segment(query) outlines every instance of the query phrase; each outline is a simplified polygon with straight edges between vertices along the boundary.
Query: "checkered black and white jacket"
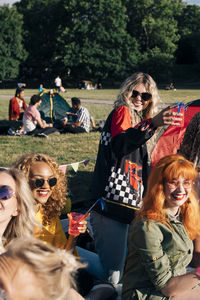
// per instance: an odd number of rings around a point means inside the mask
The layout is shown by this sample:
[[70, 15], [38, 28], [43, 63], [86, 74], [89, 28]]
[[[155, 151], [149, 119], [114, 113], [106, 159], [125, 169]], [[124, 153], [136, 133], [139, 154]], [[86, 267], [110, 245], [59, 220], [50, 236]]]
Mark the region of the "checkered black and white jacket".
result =
[[116, 220], [125, 223], [130, 223], [134, 216], [135, 209], [138, 209], [141, 205], [141, 200], [146, 187], [146, 183], [149, 171], [148, 162], [148, 156], [145, 143], [154, 133], [156, 129], [152, 124], [150, 119], [143, 121], [132, 128], [130, 110], [125, 106], [121, 106], [111, 112], [107, 119], [101, 135], [98, 154], [93, 178], [92, 191], [93, 200], [103, 197], [106, 199], [105, 205], [105, 209], [102, 211], [100, 204], [96, 206], [95, 210], [99, 213]]

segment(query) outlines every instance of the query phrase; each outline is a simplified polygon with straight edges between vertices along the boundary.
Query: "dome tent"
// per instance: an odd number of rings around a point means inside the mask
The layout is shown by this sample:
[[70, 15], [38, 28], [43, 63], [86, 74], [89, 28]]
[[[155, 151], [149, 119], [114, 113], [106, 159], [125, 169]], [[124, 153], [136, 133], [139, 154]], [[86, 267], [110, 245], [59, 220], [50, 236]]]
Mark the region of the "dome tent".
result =
[[51, 90], [45, 90], [40, 93], [41, 99], [42, 97], [42, 102], [38, 109], [40, 112], [42, 119], [43, 119], [48, 123], [53, 123], [55, 128], [56, 127], [60, 127], [61, 121], [65, 116], [66, 118], [66, 112], [70, 112], [71, 108], [67, 101], [57, 92], [53, 90], [53, 94]]

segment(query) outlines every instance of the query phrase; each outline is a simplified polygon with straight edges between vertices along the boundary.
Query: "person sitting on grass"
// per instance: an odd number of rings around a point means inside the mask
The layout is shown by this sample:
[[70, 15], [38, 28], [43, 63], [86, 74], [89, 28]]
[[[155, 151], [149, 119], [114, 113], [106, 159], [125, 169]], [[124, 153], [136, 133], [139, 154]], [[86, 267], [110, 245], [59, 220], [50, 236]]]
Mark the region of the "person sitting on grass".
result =
[[[15, 164], [15, 167], [22, 171], [24, 173], [32, 191], [33, 196], [36, 202], [36, 218], [39, 223], [43, 225], [42, 229], [38, 229], [35, 233], [36, 237], [51, 244], [55, 247], [68, 250], [74, 248], [77, 238], [70, 235], [68, 241], [62, 227], [59, 217], [63, 208], [66, 204], [67, 182], [65, 176], [54, 159], [44, 154], [36, 153], [31, 154], [26, 154], [20, 158]], [[79, 232], [83, 234], [86, 230], [86, 226], [87, 222], [85, 220], [80, 223]]]
[[129, 235], [128, 252], [123, 279], [123, 287], [122, 300], [140, 300], [144, 299], [165, 300], [197, 300], [200, 296], [200, 268], [194, 269], [193, 271], [186, 273], [186, 268], [189, 264], [192, 258], [193, 250], [193, 245], [192, 241], [200, 235], [200, 216], [198, 199], [195, 193], [194, 182], [198, 175], [192, 163], [180, 155], [169, 155], [161, 159], [152, 170], [149, 178], [146, 196], [143, 199], [142, 207], [132, 224]]
[[28, 108], [26, 110], [23, 117], [23, 121], [24, 129], [27, 133], [29, 135], [42, 136], [46, 137], [47, 135], [54, 134], [59, 134], [59, 131], [55, 128], [54, 128], [52, 123], [48, 124], [41, 117], [38, 107], [41, 103], [42, 99], [40, 95], [33, 95], [30, 100], [30, 104]]
[[27, 105], [24, 99], [24, 88], [22, 87], [23, 88], [18, 87], [16, 90], [15, 95], [16, 96], [12, 98], [9, 103], [9, 119], [10, 121], [17, 120], [22, 120], [24, 111], [26, 110], [27, 106]]
[[13, 241], [6, 252], [0, 256], [0, 283], [1, 281], [0, 290], [0, 299], [25, 300], [68, 300], [66, 299], [75, 300], [83, 300], [84, 298], [76, 292], [74, 276], [78, 268], [84, 267], [78, 262], [74, 256], [68, 252], [62, 250], [58, 250], [52, 246], [32, 237], [33, 238], [20, 238]]
[[91, 121], [93, 129], [95, 125], [95, 123], [93, 117], [91, 117], [89, 112], [86, 108], [81, 105], [81, 101], [79, 98], [73, 97], [71, 100], [73, 111], [74, 112], [67, 112], [67, 115], [71, 115], [75, 121], [69, 122], [67, 117], [62, 120], [63, 129], [63, 133], [83, 133], [87, 132], [88, 133], [90, 129], [90, 119]]
[[23, 237], [28, 236], [32, 236], [34, 232], [34, 228], [39, 225], [35, 218], [35, 202], [32, 195], [30, 188], [23, 173], [16, 169], [12, 168], [0, 168], [0, 253], [4, 251], [9, 243], [15, 238]]
[[[59, 217], [63, 208], [66, 204], [67, 183], [65, 176], [54, 159], [44, 154], [36, 153], [31, 154], [27, 154], [23, 156], [15, 163], [15, 167], [22, 171], [25, 175], [28, 182], [32, 190], [33, 196], [36, 201], [36, 218], [41, 225], [42, 223], [42, 229], [38, 228], [35, 232], [35, 237], [44, 241], [52, 245], [57, 248], [68, 250], [74, 250], [74, 255], [80, 255], [82, 261], [82, 253], [86, 259], [91, 255], [93, 259], [93, 264], [92, 269], [95, 269], [98, 263], [98, 256], [77, 246], [78, 250], [75, 247], [78, 236], [70, 235], [67, 239], [62, 227]], [[79, 279], [77, 279], [81, 289], [83, 289], [83, 295], [89, 293], [86, 299], [89, 300], [99, 300], [97, 299], [105, 300], [109, 299], [109, 295], [115, 294], [114, 288], [110, 285], [104, 285], [102, 289], [102, 285], [95, 286], [94, 290], [89, 291], [90, 283], [86, 283], [82, 283], [81, 274], [79, 275]], [[86, 229], [87, 221], [84, 220], [79, 223], [78, 229], [80, 234], [85, 233]], [[86, 273], [84, 276], [91, 282], [94, 281]], [[83, 258], [84, 263], [88, 261]], [[83, 286], [85, 284], [89, 287]]]

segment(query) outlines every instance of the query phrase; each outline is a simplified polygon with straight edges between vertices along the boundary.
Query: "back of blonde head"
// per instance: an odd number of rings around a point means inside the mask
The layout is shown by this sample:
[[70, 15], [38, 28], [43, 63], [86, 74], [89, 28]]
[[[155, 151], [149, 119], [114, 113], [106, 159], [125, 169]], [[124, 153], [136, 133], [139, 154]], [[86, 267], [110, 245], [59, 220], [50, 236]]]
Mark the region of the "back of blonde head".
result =
[[52, 246], [34, 238], [29, 238], [25, 239], [18, 239], [12, 242], [5, 255], [11, 258], [16, 261], [22, 262], [19, 265], [25, 265], [36, 277], [39, 282], [39, 289], [35, 291], [35, 295], [30, 295], [30, 300], [64, 300], [68, 299], [68, 294], [70, 289], [75, 286], [74, 280], [73, 278], [78, 268], [83, 267], [72, 254], [64, 250], [56, 249]]

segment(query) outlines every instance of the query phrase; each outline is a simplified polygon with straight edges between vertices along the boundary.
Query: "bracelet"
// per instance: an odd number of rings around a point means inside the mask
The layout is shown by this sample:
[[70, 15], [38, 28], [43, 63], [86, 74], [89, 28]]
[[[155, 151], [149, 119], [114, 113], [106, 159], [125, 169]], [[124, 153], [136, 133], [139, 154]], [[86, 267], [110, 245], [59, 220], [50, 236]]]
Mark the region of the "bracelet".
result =
[[199, 266], [196, 270], [198, 276], [200, 276], [200, 268]]

